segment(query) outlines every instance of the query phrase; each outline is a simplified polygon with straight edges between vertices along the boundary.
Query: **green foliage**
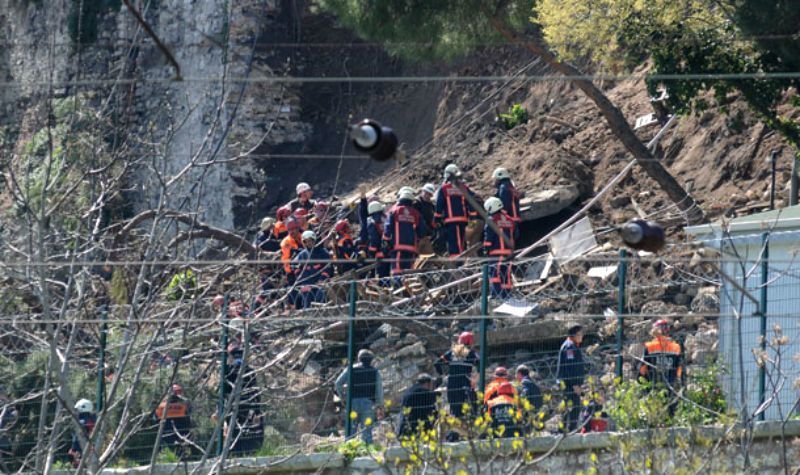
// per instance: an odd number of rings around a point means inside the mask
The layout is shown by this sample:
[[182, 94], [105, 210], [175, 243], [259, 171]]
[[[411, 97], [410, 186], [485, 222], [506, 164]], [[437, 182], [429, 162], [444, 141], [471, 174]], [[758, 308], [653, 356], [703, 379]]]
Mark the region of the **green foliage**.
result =
[[174, 301], [181, 300], [185, 298], [193, 298], [198, 289], [198, 285], [197, 278], [191, 269], [187, 269], [173, 275], [167, 287], [167, 298]]
[[382, 450], [380, 446], [375, 444], [371, 445], [365, 443], [359, 438], [353, 438], [338, 445], [336, 451], [345, 457], [346, 460], [350, 461], [358, 457], [367, 456], [372, 453], [379, 452]]
[[383, 43], [389, 51], [411, 60], [438, 58], [450, 59], [464, 55], [477, 46], [489, 42], [504, 42], [490, 24], [491, 16], [500, 10], [501, 16], [516, 29], [522, 30], [530, 26], [528, 21], [534, 1], [530, 0], [446, 0], [430, 1], [408, 0], [315, 0], [315, 4], [324, 10], [334, 13], [344, 25], [351, 28], [366, 39]]
[[112, 300], [118, 305], [125, 305], [129, 303], [129, 293], [125, 270], [122, 266], [116, 266], [113, 271], [111, 280], [110, 293]]
[[175, 452], [168, 448], [163, 448], [157, 457], [156, 462], [160, 464], [175, 463], [180, 462], [180, 458]]
[[499, 118], [503, 123], [506, 130], [510, 130], [518, 125], [527, 123], [529, 119], [529, 115], [527, 110], [518, 103], [512, 106], [507, 113], [503, 113], [499, 114]]

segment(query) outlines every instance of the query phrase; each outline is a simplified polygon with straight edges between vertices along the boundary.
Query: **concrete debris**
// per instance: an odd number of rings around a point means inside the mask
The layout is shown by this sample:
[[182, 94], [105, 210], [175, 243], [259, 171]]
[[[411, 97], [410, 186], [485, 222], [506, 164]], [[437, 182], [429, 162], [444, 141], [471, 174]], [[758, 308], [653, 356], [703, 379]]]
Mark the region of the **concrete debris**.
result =
[[697, 292], [697, 294], [691, 302], [691, 306], [690, 307], [693, 312], [705, 315], [709, 315], [718, 313], [720, 304], [719, 297], [719, 289], [716, 287], [702, 287]]

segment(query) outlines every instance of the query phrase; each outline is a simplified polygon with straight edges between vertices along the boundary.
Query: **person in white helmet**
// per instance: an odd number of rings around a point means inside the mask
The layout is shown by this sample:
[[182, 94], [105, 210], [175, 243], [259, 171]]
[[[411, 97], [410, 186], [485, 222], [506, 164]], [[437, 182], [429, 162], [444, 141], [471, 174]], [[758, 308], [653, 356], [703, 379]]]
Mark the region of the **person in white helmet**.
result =
[[385, 207], [380, 201], [368, 201], [366, 195], [362, 193], [358, 208], [359, 218], [361, 225], [358, 244], [359, 249], [365, 253], [366, 257], [377, 260], [376, 265], [375, 275], [379, 278], [382, 285], [388, 285], [388, 280], [386, 280], [390, 273], [390, 266], [388, 262], [384, 260], [387, 256], [384, 253], [385, 246], [383, 242], [384, 225], [385, 219], [384, 215]]
[[448, 254], [453, 257], [460, 256], [466, 249], [466, 229], [469, 219], [477, 219], [477, 212], [470, 206], [464, 192], [472, 194], [468, 187], [461, 180], [461, 170], [454, 164], [448, 164], [444, 172], [444, 181], [437, 195], [434, 219], [441, 225], [447, 241]]
[[520, 213], [520, 203], [521, 195], [517, 190], [511, 179], [511, 175], [507, 168], [499, 167], [494, 170], [493, 175], [496, 187], [496, 192], [495, 196], [502, 201], [504, 209], [509, 216], [517, 225], [521, 222]]
[[518, 230], [516, 224], [504, 210], [502, 201], [496, 197], [490, 197], [484, 202], [484, 207], [490, 219], [502, 233], [501, 237], [487, 221], [484, 228], [484, 253], [491, 258], [497, 259], [495, 263], [491, 265], [489, 269], [490, 273], [491, 293], [494, 298], [509, 298], [512, 287], [512, 269], [509, 259], [514, 251], [515, 242], [518, 237]]
[[304, 249], [295, 257], [292, 264], [296, 277], [296, 286], [300, 292], [296, 302], [297, 308], [309, 308], [312, 302], [326, 302], [326, 291], [318, 285], [332, 276], [332, 268], [330, 263], [331, 257], [327, 250], [322, 246], [317, 245], [317, 237], [315, 232], [309, 230], [302, 233], [302, 241]]
[[[77, 414], [77, 420], [85, 438], [88, 439], [91, 435], [96, 422], [96, 415], [94, 412], [94, 404], [87, 399], [80, 399], [74, 406], [75, 413]], [[71, 447], [68, 453], [72, 459], [72, 464], [76, 469], [80, 464], [81, 458], [84, 450], [81, 444], [81, 439], [77, 433], [73, 433]]]
[[435, 186], [431, 183], [426, 183], [419, 191], [418, 197], [414, 203], [414, 207], [420, 212], [429, 234], [433, 233], [434, 225], [435, 205], [433, 200], [436, 192]]
[[428, 233], [426, 226], [421, 215], [413, 205], [416, 192], [412, 187], [404, 186], [398, 192], [398, 201], [389, 211], [384, 230], [383, 239], [390, 255], [391, 267], [391, 275], [397, 276], [412, 268], [419, 254], [419, 240]]
[[296, 189], [296, 198], [288, 203], [288, 207], [293, 214], [297, 209], [302, 208], [311, 213], [314, 209], [316, 205], [316, 201], [312, 199], [313, 191], [309, 184], [304, 182], [302, 182], [297, 184]]

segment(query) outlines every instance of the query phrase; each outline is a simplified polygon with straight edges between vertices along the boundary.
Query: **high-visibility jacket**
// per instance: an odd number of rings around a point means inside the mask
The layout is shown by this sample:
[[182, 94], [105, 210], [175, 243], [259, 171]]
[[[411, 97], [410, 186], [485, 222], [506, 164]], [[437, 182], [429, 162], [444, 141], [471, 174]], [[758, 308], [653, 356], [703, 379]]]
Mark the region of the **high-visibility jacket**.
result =
[[[470, 217], [477, 216], [477, 212], [471, 208], [461, 189], [454, 184], [449, 182], [444, 182], [437, 194], [435, 214], [435, 218], [441, 218], [445, 224], [454, 223], [467, 223]], [[462, 186], [467, 193], [471, 193], [466, 185], [462, 184]]]
[[500, 199], [503, 203], [504, 209], [515, 223], [519, 223], [521, 221], [520, 214], [520, 194], [515, 187], [510, 179], [502, 179], [497, 184], [497, 188], [496, 197]]
[[275, 239], [279, 242], [283, 240], [288, 234], [288, 231], [285, 223], [279, 220], [274, 226], [273, 231], [273, 235]]
[[314, 285], [325, 279], [330, 278], [331, 274], [331, 268], [329, 262], [319, 262], [330, 260], [330, 255], [323, 247], [315, 247], [312, 249], [302, 249], [292, 261], [292, 266], [297, 277], [296, 282], [298, 286], [307, 285]]
[[674, 384], [677, 380], [681, 378], [683, 370], [682, 365], [682, 353], [680, 345], [669, 338], [665, 336], [661, 336], [645, 343], [645, 349], [643, 358], [644, 362], [639, 368], [639, 374], [644, 377], [653, 382], [659, 381]]
[[291, 261], [298, 253], [301, 247], [299, 242], [290, 235], [287, 235], [281, 242], [280, 249], [281, 247], [281, 260], [284, 265], [284, 269], [287, 274], [292, 274], [293, 272], [291, 265]]
[[516, 396], [502, 395], [497, 395], [486, 403], [487, 411], [492, 419], [492, 427], [496, 429], [503, 425], [505, 431], [503, 436], [508, 437], [514, 436], [516, 434], [522, 434], [518, 424], [522, 419], [522, 413], [517, 402]]
[[189, 414], [189, 407], [187, 403], [183, 401], [172, 402], [162, 401], [156, 409], [155, 412], [156, 419], [170, 419], [187, 417]]
[[490, 216], [490, 218], [504, 234], [507, 239], [502, 239], [488, 223], [485, 224], [484, 231], [484, 248], [488, 256], [510, 256], [513, 252], [518, 231], [514, 222], [511, 218], [505, 211], [501, 211]]
[[[492, 399], [498, 396], [497, 392], [498, 392], [500, 385], [510, 381], [506, 378], [502, 377], [495, 377], [486, 387], [484, 395], [484, 403], [488, 403]], [[514, 390], [514, 397], [517, 393], [516, 387]]]
[[390, 211], [384, 227], [383, 239], [389, 242], [390, 249], [397, 251], [404, 251], [414, 253], [418, 253], [418, 245], [419, 239], [427, 233], [425, 224], [420, 213], [414, 208], [412, 200], [400, 200]]

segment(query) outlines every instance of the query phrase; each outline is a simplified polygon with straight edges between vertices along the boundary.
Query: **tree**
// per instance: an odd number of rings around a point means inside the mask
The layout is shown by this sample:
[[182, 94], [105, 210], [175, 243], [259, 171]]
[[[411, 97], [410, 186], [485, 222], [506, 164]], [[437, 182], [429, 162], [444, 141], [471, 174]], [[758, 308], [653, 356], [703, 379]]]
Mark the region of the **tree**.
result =
[[500, 39], [523, 46], [554, 69], [568, 77], [597, 105], [612, 131], [650, 177], [656, 181], [673, 201], [695, 221], [703, 217], [694, 200], [636, 136], [622, 113], [591, 80], [583, 78], [583, 72], [572, 64], [559, 60], [541, 38], [539, 25], [528, 21], [533, 7], [532, 0], [447, 0], [435, 2], [420, 2], [412, 0], [316, 0], [319, 6], [338, 15], [342, 22], [367, 38], [385, 43], [391, 52], [407, 55], [417, 54], [422, 57], [452, 57], [466, 52], [477, 43]]

